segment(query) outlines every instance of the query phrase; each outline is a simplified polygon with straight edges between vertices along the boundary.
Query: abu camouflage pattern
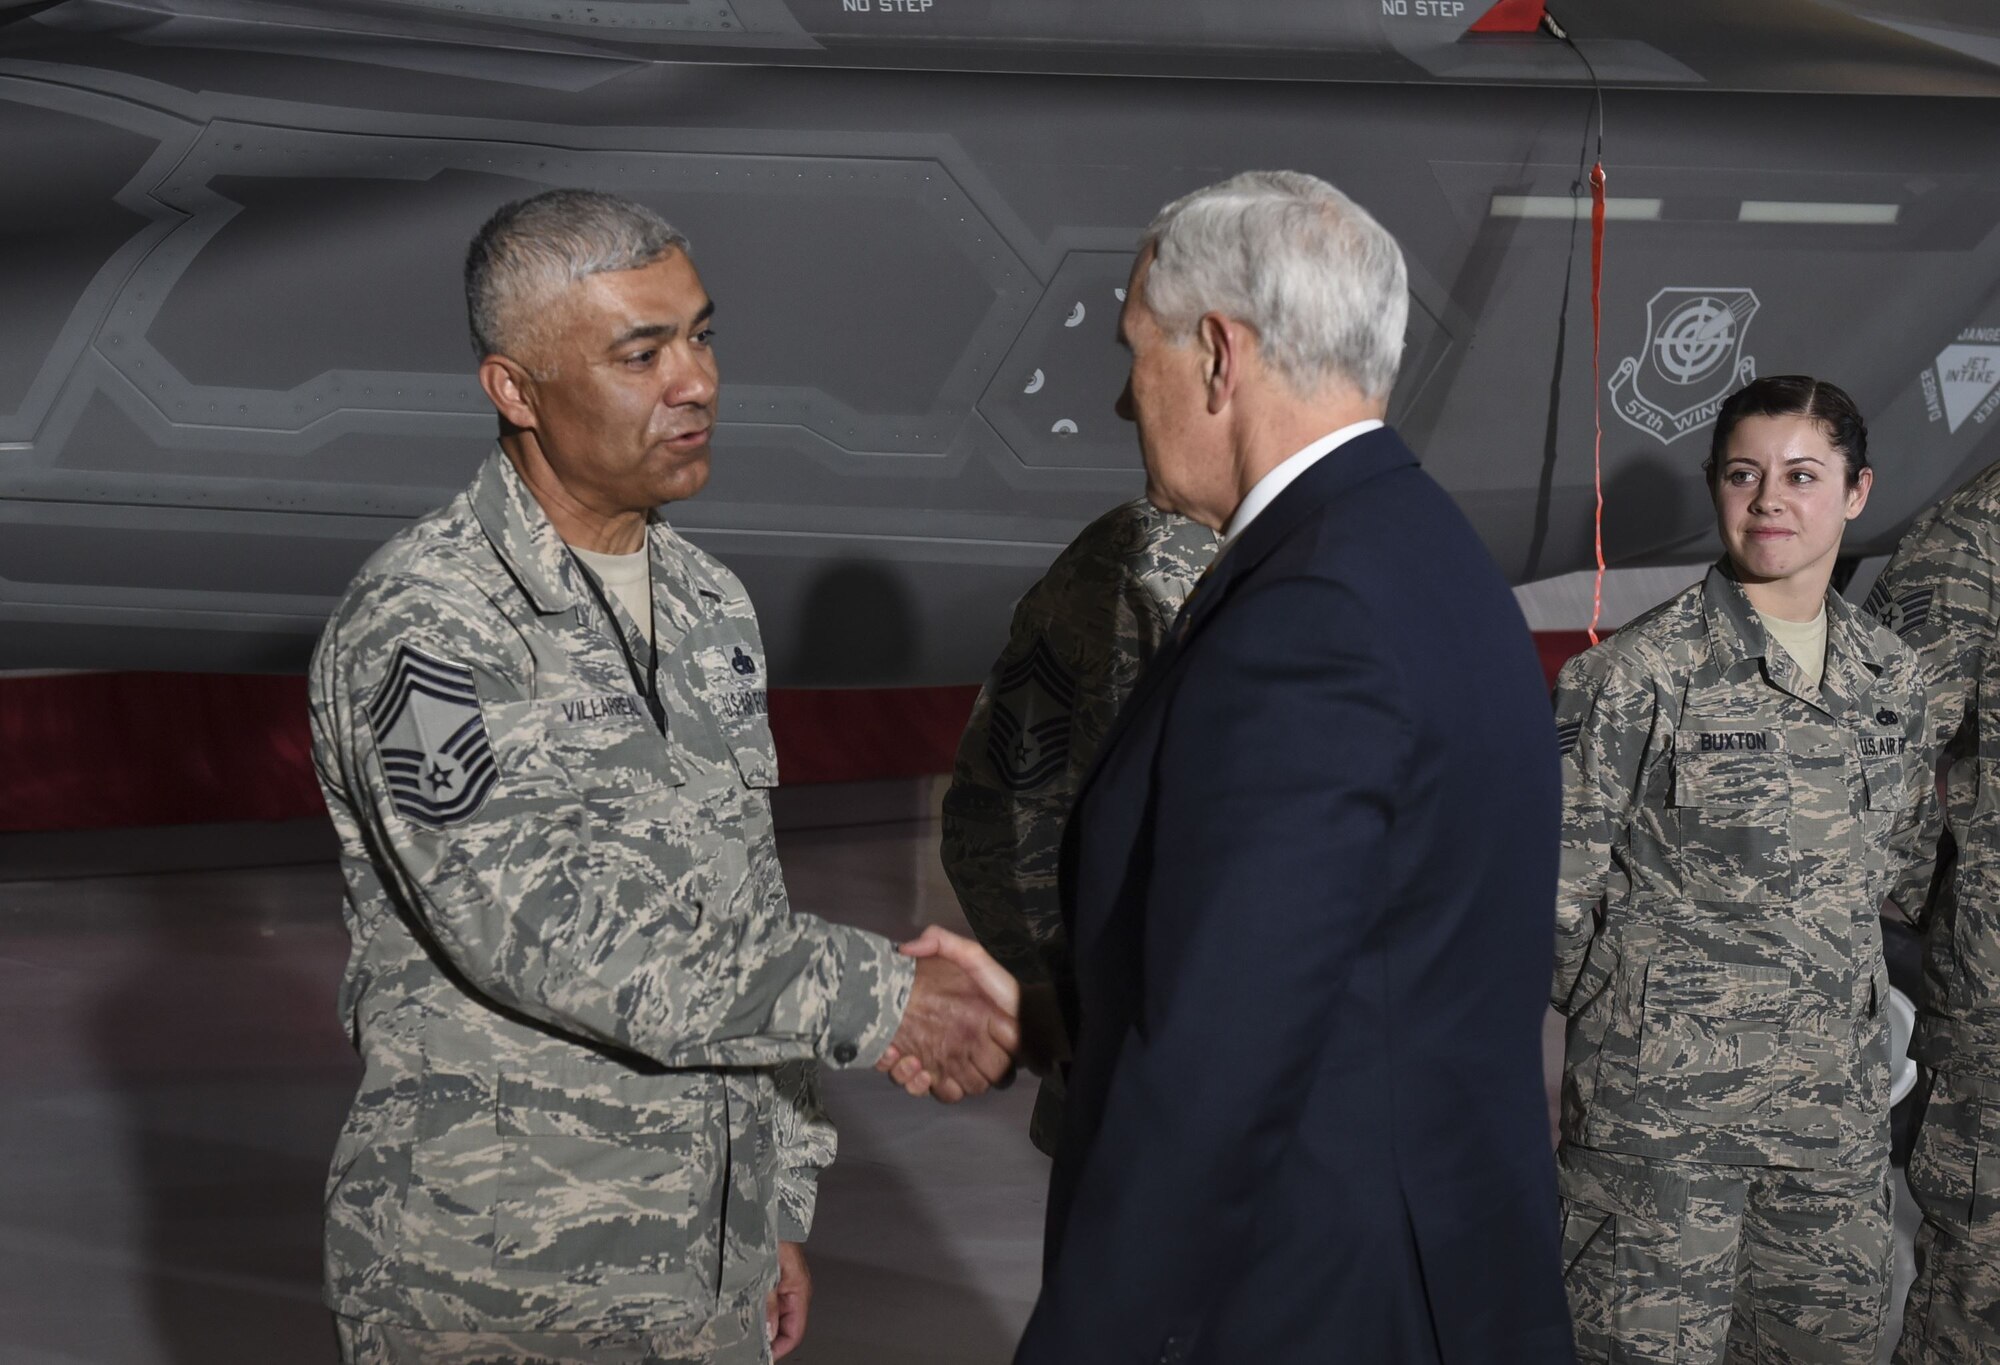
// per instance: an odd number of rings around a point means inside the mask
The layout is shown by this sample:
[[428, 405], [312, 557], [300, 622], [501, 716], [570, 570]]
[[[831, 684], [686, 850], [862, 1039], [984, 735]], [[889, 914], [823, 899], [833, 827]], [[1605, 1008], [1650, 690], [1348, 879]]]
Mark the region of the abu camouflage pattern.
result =
[[[1167, 635], [1182, 604], [1217, 552], [1218, 537], [1208, 528], [1135, 499], [1107, 512], [1084, 529], [1015, 608], [1007, 644], [979, 695], [960, 745], [943, 808], [943, 865], [977, 938], [998, 961], [1026, 984], [1048, 983], [1061, 955], [1057, 865], [1063, 827], [1078, 787], [1117, 712]], [[1060, 1116], [1060, 1083], [1052, 1076], [1042, 1085], [1031, 1132], [1037, 1147], [1051, 1152]]]
[[1565, 757], [1564, 825], [1553, 1002], [1569, 1018], [1561, 1126], [1565, 1144], [1602, 1151], [1706, 1163], [1853, 1168], [1888, 1146], [1887, 987], [1877, 910], [1892, 881], [1926, 857], [1936, 822], [1916, 661], [1891, 633], [1829, 593], [1826, 674], [1816, 690], [1766, 633], [1741, 588], [1720, 565], [1696, 585], [1567, 664], [1557, 683], [1558, 728], [1576, 736]]
[[[776, 1241], [804, 1239], [818, 1175], [835, 1145], [817, 1096], [816, 1064], [867, 1065], [887, 1046], [907, 1001], [913, 966], [880, 937], [790, 912], [778, 863], [768, 794], [778, 777], [763, 695], [762, 651], [751, 606], [735, 576], [656, 520], [648, 533], [664, 735], [641, 700], [615, 628], [639, 660], [649, 657], [642, 628], [613, 604], [614, 626], [556, 532], [503, 455], [492, 455], [468, 491], [393, 540], [364, 567], [321, 639], [310, 681], [315, 760], [341, 842], [352, 949], [340, 1007], [366, 1068], [335, 1155], [327, 1197], [328, 1302], [342, 1317], [438, 1331], [581, 1333], [689, 1330], [764, 1294], [776, 1278]], [[418, 760], [464, 742], [473, 723], [491, 760], [490, 782]], [[386, 691], [411, 685], [415, 668], [439, 696], [421, 725]]]
[[2000, 595], [1996, 595], [1996, 556], [2000, 554], [2000, 465], [1994, 465], [1924, 515], [1907, 532], [1867, 600], [1917, 654], [1928, 697], [1928, 745], [1946, 762], [1946, 817], [1957, 848], [1955, 863], [1925, 913], [1932, 872], [1928, 864], [1913, 868], [1895, 892], [1895, 900], [1926, 929], [1925, 979], [1911, 1054], [1929, 1067], [2000, 1083], [2000, 702]]
[[2000, 464], [1994, 464], [1925, 514], [1908, 530], [1870, 596], [1869, 604], [1917, 652], [1929, 702], [1930, 741], [1944, 768], [1945, 811], [1957, 853], [1948, 873], [1933, 885], [1930, 867], [1913, 868], [1894, 898], [1926, 931], [1925, 975], [1910, 1052], [1932, 1072], [1931, 1091], [1906, 1177], [1925, 1218], [1917, 1239], [1918, 1272], [1907, 1302], [1898, 1365], [1963, 1365], [2000, 1360], [2000, 705], [1993, 700], [2000, 685]]
[[1897, 1365], [1989, 1365], [2000, 1358], [2000, 1084], [1933, 1072], [1920, 1132], [1905, 1172], [1910, 1189], [1925, 1218], [1916, 1240], [1917, 1274], [1905, 1305], [1903, 1334], [1895, 1359]]
[[1886, 1148], [1854, 1169], [1799, 1170], [1776, 1166], [1707, 1165], [1565, 1148], [1559, 1157], [1564, 1279], [1570, 1303], [1579, 1365], [1753, 1365], [1875, 1365], [1889, 1288], [1892, 1243]]
[[502, 1333], [471, 1331], [438, 1332], [346, 1318], [336, 1319], [343, 1360], [356, 1365], [767, 1365], [770, 1360], [762, 1298], [742, 1302], [696, 1326], [645, 1332]]

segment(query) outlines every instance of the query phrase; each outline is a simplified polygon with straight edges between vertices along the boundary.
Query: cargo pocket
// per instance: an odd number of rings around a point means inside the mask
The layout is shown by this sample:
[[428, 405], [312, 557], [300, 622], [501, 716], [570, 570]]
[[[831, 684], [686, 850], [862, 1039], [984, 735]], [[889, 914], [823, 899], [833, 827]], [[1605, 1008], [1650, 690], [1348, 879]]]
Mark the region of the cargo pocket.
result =
[[1863, 753], [1862, 760], [1867, 810], [1895, 819], [1911, 808], [1921, 780], [1911, 772], [1913, 765], [1920, 761], [1903, 752], [1885, 753]]
[[599, 1067], [550, 1078], [503, 1077], [496, 1090], [497, 1128], [503, 1145], [501, 1182], [495, 1204], [495, 1268], [570, 1276], [608, 1273], [684, 1279], [691, 1289], [714, 1280], [717, 1211], [712, 1205], [723, 1144], [711, 1079], [639, 1075]]
[[1638, 1065], [1641, 1098], [1648, 1108], [1707, 1126], [1718, 1126], [1755, 1117], [1770, 1107], [1775, 1091], [1780, 1051], [1794, 1000], [1792, 976], [1788, 969], [1665, 957], [1648, 963], [1645, 979]]
[[2000, 1108], [1946, 1075], [1934, 1073], [1920, 1133], [1905, 1171], [1909, 1187], [1925, 1218], [1958, 1238], [1987, 1237], [2000, 1230]]
[[1792, 897], [1794, 867], [1790, 836], [1791, 772], [1783, 731], [1775, 729], [1685, 731], [1677, 735], [1672, 790], [1677, 826], [1676, 867], [1684, 894], [1693, 900], [1739, 903], [1786, 901]]
[[1670, 1365], [1680, 1359], [1681, 1316], [1684, 1301], [1682, 1239], [1686, 1200], [1685, 1183], [1655, 1175], [1639, 1162], [1588, 1162], [1593, 1154], [1571, 1150], [1562, 1158], [1561, 1187], [1563, 1274], [1579, 1360], [1641, 1362]]

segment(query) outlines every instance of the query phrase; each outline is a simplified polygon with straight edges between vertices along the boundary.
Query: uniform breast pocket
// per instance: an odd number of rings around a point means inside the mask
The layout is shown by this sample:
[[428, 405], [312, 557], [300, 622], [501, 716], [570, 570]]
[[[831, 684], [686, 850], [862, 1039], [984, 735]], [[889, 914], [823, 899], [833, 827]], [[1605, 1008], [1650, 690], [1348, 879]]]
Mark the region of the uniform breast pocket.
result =
[[686, 1279], [691, 1286], [709, 1282], [715, 1271], [714, 1193], [720, 1186], [724, 1144], [713, 1078], [678, 1074], [638, 1075], [603, 1066], [546, 1076], [500, 1078], [496, 1091], [498, 1132], [504, 1148], [495, 1207], [494, 1261], [497, 1268], [571, 1276], [609, 1273]]
[[551, 697], [529, 701], [487, 705], [486, 712], [509, 757], [507, 764], [525, 779], [557, 782], [585, 798], [607, 799], [680, 785], [685, 779], [668, 742], [635, 694], [601, 693]]
[[1792, 795], [1790, 763], [1783, 732], [1774, 728], [1685, 731], [1677, 735], [1671, 799], [1676, 825], [1676, 868], [1685, 896], [1700, 901], [1755, 903], [1790, 900], [1794, 890], [1794, 864], [1790, 826]]
[[695, 652], [701, 675], [703, 697], [747, 787], [766, 788], [778, 786], [778, 771], [760, 650], [753, 640], [705, 646]]
[[1663, 957], [1648, 963], [1645, 976], [1638, 1066], [1641, 1095], [1656, 1110], [1714, 1125], [1751, 1118], [1770, 1107], [1777, 1084], [1782, 1050], [1794, 1000], [1793, 975], [1785, 968]]

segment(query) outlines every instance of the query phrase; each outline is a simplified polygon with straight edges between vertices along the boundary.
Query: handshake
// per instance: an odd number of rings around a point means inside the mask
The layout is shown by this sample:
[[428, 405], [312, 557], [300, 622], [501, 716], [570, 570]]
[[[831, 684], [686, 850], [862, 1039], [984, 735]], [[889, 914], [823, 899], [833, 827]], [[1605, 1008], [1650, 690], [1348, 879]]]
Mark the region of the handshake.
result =
[[916, 939], [901, 946], [902, 953], [917, 959], [915, 980], [898, 1031], [876, 1067], [913, 1096], [929, 1094], [942, 1102], [953, 1103], [1010, 1082], [1018, 1062], [1039, 1073], [1066, 1058], [1067, 1050], [1052, 991], [1045, 987], [1024, 992], [1020, 983], [976, 942], [933, 925]]

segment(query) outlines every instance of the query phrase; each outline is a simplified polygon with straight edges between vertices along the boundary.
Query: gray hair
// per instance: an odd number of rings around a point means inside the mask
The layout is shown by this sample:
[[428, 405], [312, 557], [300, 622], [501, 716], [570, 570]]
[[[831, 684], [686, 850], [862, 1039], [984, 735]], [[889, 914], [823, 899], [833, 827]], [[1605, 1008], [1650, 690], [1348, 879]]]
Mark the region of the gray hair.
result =
[[479, 358], [500, 353], [525, 363], [544, 329], [538, 324], [562, 293], [584, 278], [599, 273], [640, 269], [672, 251], [689, 252], [688, 239], [649, 208], [606, 193], [563, 188], [506, 204], [489, 218], [470, 244], [465, 267], [465, 287], [472, 340]]
[[1297, 392], [1314, 393], [1331, 381], [1345, 382], [1370, 399], [1386, 399], [1398, 371], [1409, 307], [1406, 268], [1398, 243], [1372, 216], [1327, 182], [1298, 172], [1252, 171], [1192, 193], [1164, 207], [1140, 241], [1154, 256], [1143, 283], [1143, 300], [1162, 330], [1178, 340], [1189, 335], [1202, 315], [1216, 312], [1254, 328], [1263, 357]]

